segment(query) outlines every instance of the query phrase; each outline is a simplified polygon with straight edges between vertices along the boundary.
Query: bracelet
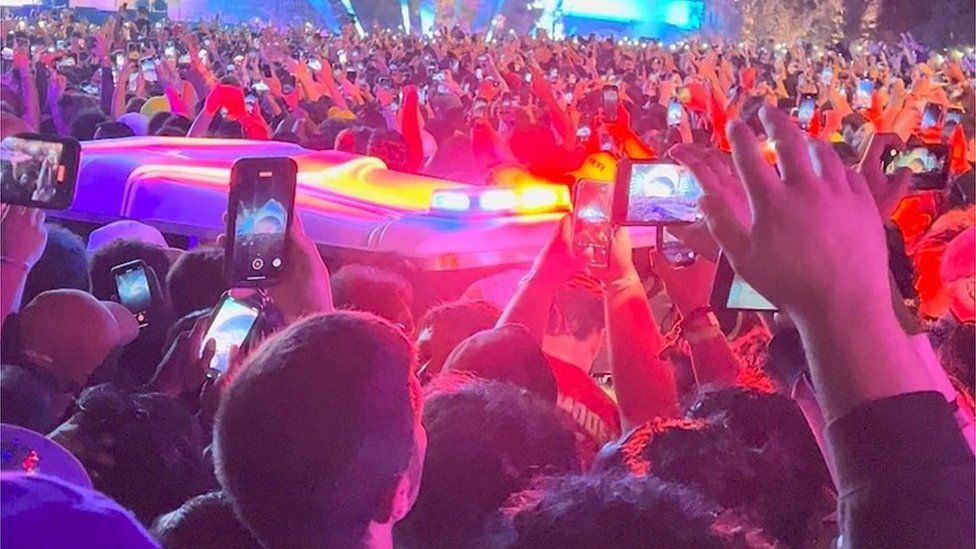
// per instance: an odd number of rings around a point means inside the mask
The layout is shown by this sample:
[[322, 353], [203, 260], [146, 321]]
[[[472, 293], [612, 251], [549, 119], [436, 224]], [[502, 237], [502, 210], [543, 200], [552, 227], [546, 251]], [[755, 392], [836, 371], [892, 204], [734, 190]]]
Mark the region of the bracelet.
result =
[[635, 272], [632, 271], [623, 277], [610, 282], [607, 282], [603, 284], [605, 290], [608, 294], [622, 291], [635, 285], [641, 286], [641, 281], [639, 275]]
[[688, 328], [699, 325], [703, 321], [705, 321], [705, 326], [718, 326], [719, 324], [718, 320], [711, 308], [707, 306], [703, 306], [695, 309], [686, 315], [681, 320], [681, 326], [684, 328]]
[[4, 264], [13, 266], [17, 267], [26, 273], [30, 271], [31, 267], [24, 261], [0, 256], [0, 264]]

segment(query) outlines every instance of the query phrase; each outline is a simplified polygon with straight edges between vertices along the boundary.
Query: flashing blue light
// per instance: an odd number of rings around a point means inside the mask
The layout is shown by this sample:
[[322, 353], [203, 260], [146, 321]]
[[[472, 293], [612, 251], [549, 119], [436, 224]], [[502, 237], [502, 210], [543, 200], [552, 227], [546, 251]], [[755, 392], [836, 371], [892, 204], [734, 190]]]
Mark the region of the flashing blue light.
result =
[[431, 208], [446, 211], [454, 211], [461, 212], [471, 210], [471, 197], [465, 193], [446, 191], [433, 193], [431, 200]]

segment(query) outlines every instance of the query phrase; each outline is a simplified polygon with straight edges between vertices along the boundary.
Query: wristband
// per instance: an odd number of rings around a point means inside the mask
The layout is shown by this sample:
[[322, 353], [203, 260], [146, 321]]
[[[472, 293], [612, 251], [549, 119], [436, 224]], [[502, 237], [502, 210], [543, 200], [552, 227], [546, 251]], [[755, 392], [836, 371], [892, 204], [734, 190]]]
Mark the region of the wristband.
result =
[[610, 282], [605, 282], [603, 285], [604, 289], [608, 294], [617, 293], [633, 286], [641, 286], [641, 280], [636, 272], [632, 271], [623, 277], [622, 277]]
[[718, 320], [711, 308], [707, 306], [703, 306], [695, 309], [682, 317], [681, 324], [684, 327], [698, 327], [699, 325], [710, 326], [718, 326], [719, 324]]

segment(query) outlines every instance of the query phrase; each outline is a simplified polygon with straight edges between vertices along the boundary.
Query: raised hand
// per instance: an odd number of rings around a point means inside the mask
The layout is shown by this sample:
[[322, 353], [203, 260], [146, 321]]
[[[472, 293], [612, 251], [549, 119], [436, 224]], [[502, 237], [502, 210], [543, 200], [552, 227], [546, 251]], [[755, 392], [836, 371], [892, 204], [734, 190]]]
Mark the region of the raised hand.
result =
[[877, 205], [879, 212], [884, 220], [889, 218], [908, 189], [912, 176], [911, 168], [903, 167], [890, 176], [885, 174], [882, 167], [883, 153], [890, 147], [901, 150], [905, 144], [898, 135], [891, 133], [874, 133], [857, 170], [864, 178]]
[[744, 122], [735, 119], [728, 127], [735, 168], [746, 189], [752, 214], [751, 223], [744, 220], [736, 207], [712, 193], [706, 193], [701, 202], [709, 227], [738, 273], [762, 294], [783, 310], [796, 315], [813, 315], [822, 310], [840, 311], [854, 304], [874, 308], [891, 306], [878, 296], [888, 296], [887, 251], [877, 207], [863, 176], [845, 167], [828, 143], [811, 140], [781, 111], [764, 106], [760, 117], [768, 135], [776, 144], [780, 176], [765, 160], [756, 136]]

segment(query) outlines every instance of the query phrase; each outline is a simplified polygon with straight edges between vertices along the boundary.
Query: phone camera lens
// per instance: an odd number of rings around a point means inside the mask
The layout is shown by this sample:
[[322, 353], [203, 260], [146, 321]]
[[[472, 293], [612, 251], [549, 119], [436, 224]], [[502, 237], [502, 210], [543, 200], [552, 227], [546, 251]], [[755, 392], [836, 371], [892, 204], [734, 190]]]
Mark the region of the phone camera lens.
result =
[[260, 270], [263, 268], [264, 264], [263, 260], [260, 258], [255, 258], [254, 260], [253, 258], [251, 265], [253, 270], [258, 271], [256, 270]]
[[272, 266], [275, 268], [280, 268], [282, 263], [280, 258], [274, 258], [272, 261]]

